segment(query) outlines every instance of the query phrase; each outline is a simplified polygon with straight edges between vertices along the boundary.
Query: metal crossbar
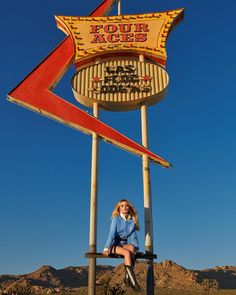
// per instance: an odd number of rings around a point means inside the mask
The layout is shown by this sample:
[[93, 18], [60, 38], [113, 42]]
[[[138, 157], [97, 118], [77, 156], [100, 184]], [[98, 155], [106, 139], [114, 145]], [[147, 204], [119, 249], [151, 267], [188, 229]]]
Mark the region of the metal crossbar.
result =
[[[122, 255], [112, 254], [108, 254], [110, 255], [106, 256], [101, 253], [96, 253], [89, 252], [85, 253], [85, 258], [124, 258], [124, 256]], [[157, 258], [157, 254], [145, 253], [139, 252], [135, 255], [137, 259], [143, 259], [152, 260]]]

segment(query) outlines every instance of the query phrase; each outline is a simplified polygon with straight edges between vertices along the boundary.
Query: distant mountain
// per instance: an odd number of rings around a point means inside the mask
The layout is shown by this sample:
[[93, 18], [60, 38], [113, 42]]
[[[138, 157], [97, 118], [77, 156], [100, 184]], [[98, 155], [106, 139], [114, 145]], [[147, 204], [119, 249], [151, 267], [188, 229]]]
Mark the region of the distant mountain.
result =
[[[43, 266], [34, 272], [28, 274], [20, 275], [0, 275], [0, 286], [5, 292], [19, 288], [31, 289], [39, 293], [45, 291], [53, 290], [57, 291], [67, 289], [77, 288], [87, 286], [88, 276], [88, 266], [72, 267], [68, 267], [58, 270], [50, 266]], [[97, 275], [100, 276], [113, 270], [114, 267], [105, 265], [103, 266], [97, 266]], [[48, 295], [51, 292], [47, 292]]]
[[[172, 261], [166, 260], [160, 263], [154, 263], [154, 277], [156, 287], [182, 290], [217, 290], [218, 288], [229, 289], [236, 288], [236, 267], [232, 266], [224, 266], [211, 269], [197, 270], [190, 270], [178, 265]], [[18, 288], [30, 288], [39, 293], [49, 294], [53, 291], [59, 292], [61, 290], [78, 288], [87, 286], [88, 276], [88, 266], [68, 267], [58, 270], [50, 266], [43, 266], [36, 271], [28, 274], [20, 275], [0, 275], [0, 285], [5, 292]], [[111, 286], [118, 284], [123, 287], [124, 268], [122, 263], [116, 267], [104, 265], [105, 266], [97, 266], [97, 285], [109, 284]], [[145, 288], [146, 265], [145, 262], [137, 262], [136, 265], [135, 270], [137, 278], [143, 288]]]
[[219, 284], [219, 288], [222, 289], [236, 289], [236, 266], [218, 266], [212, 269], [204, 269], [200, 271], [195, 271], [195, 272], [200, 274], [202, 278], [212, 279], [216, 280]]

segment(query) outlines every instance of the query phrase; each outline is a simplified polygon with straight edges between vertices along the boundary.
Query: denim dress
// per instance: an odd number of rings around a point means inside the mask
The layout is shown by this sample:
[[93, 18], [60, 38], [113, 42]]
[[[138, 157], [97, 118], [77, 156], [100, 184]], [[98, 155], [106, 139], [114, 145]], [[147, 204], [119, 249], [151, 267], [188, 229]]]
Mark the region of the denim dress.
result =
[[123, 246], [128, 243], [128, 238], [130, 241], [129, 243], [134, 245], [135, 249], [137, 250], [139, 249], [139, 245], [136, 232], [136, 226], [132, 218], [130, 219], [126, 219], [120, 216], [116, 216], [112, 218], [108, 239], [106, 243], [105, 248], [110, 248], [113, 246]]

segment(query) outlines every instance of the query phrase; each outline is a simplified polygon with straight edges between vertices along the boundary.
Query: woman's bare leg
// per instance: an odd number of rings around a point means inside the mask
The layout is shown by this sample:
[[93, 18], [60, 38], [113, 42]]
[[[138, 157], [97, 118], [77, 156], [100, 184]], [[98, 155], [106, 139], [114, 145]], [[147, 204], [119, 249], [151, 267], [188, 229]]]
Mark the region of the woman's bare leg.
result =
[[122, 247], [128, 250], [133, 254], [137, 253], [136, 252], [134, 245], [130, 244], [126, 244]]
[[[131, 266], [132, 262], [132, 255], [131, 251], [123, 247], [119, 246], [116, 246], [112, 248], [112, 253], [119, 254], [124, 256], [124, 264], [127, 265]], [[126, 246], [128, 245], [123, 245]]]
[[132, 254], [131, 259], [131, 266], [134, 268], [136, 260], [136, 255], [135, 257], [136, 251], [136, 250], [134, 246], [134, 245], [131, 244], [127, 244], [123, 246], [124, 248], [129, 250]]
[[124, 281], [127, 287], [129, 287], [131, 286], [134, 290], [139, 291], [141, 289], [136, 279], [134, 271], [132, 265], [132, 255], [133, 257], [136, 251], [134, 246], [130, 244], [127, 244], [122, 247], [120, 246], [114, 246], [111, 251], [116, 254], [120, 254], [124, 256], [125, 277], [124, 280]]

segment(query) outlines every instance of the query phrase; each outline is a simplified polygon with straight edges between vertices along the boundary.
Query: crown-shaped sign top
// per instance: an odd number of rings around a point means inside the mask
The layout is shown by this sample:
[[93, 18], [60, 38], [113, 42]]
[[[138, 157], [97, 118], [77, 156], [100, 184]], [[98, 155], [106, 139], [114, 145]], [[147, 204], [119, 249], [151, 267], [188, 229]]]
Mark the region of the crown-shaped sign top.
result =
[[75, 48], [74, 62], [76, 67], [89, 63], [98, 58], [102, 58], [122, 56], [138, 56], [141, 54], [161, 65], [165, 67], [167, 58], [166, 51], [166, 43], [169, 32], [180, 22], [183, 16], [184, 9], [178, 9], [169, 11], [145, 14], [98, 17], [92, 17], [56, 16], [57, 26], [64, 32], [72, 37]]

